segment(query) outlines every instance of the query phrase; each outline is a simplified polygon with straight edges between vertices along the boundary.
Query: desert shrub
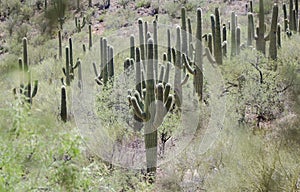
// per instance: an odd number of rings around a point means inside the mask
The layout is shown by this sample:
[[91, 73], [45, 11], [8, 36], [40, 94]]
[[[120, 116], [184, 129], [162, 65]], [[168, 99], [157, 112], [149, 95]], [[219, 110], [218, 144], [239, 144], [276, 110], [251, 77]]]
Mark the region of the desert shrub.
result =
[[149, 0], [140, 0], [136, 2], [136, 8], [142, 8], [140, 7], [149, 8], [151, 5], [151, 1]]

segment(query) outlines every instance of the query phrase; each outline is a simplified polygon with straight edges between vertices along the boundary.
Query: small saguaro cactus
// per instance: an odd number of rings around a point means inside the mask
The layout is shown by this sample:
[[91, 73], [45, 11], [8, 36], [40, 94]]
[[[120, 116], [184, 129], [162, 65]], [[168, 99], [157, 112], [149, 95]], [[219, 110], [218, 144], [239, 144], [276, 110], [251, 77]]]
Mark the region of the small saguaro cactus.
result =
[[91, 50], [92, 46], [92, 26], [90, 23], [88, 27], [89, 31], [89, 50]]
[[63, 86], [61, 88], [61, 109], [60, 116], [62, 121], [66, 122], [67, 120], [67, 99], [66, 88], [67, 87]]
[[135, 61], [135, 41], [133, 33], [130, 37], [130, 58], [134, 59]]
[[61, 61], [62, 57], [62, 37], [60, 29], [58, 32], [59, 47], [59, 58]]
[[86, 19], [84, 16], [81, 24], [81, 20], [79, 18], [75, 17], [75, 26], [78, 33], [81, 32], [81, 31], [84, 27], [86, 23]]
[[98, 73], [97, 68], [95, 63], [93, 63], [94, 71], [96, 76], [95, 80], [98, 85], [102, 85], [106, 86], [109, 80], [111, 81], [113, 80], [114, 72], [114, 64], [113, 47], [109, 45], [108, 46], [107, 39], [105, 38], [100, 37], [100, 54], [101, 58], [100, 67], [100, 73]]
[[[79, 63], [77, 61], [75, 65], [73, 65], [73, 55], [71, 50], [67, 45], [65, 49], [66, 53], [66, 62], [65, 69], [63, 66], [62, 70], [64, 75], [65, 75], [66, 81], [66, 85], [69, 86], [70, 86], [71, 81], [74, 79], [74, 71], [78, 66]], [[72, 48], [72, 42], [70, 38], [69, 41], [70, 39], [69, 43], [71, 44], [69, 44]]]
[[[147, 172], [155, 177], [157, 165], [157, 144], [158, 146], [157, 137], [157, 130], [159, 126], [163, 123], [164, 118], [172, 106], [173, 98], [170, 94], [170, 85], [167, 83], [165, 87], [161, 82], [155, 86], [154, 73], [154, 61], [153, 63], [154, 55], [154, 41], [150, 38], [147, 43], [147, 49], [148, 54], [147, 61], [147, 68], [146, 73], [147, 73], [145, 98], [144, 103], [141, 99], [141, 96], [137, 91], [133, 96], [129, 95], [128, 97], [130, 102], [133, 107], [133, 111], [139, 118], [143, 120], [144, 124], [144, 139], [146, 151], [146, 160]], [[154, 180], [149, 181], [153, 182]]]
[[277, 27], [277, 47], [280, 48], [281, 48], [281, 26], [278, 22]]
[[222, 52], [224, 57], [227, 57], [227, 33], [226, 24], [223, 24], [222, 31]]
[[53, 5], [55, 10], [56, 10], [57, 15], [59, 24], [60, 24], [60, 30], [64, 29], [63, 28], [63, 25], [65, 21], [66, 17], [65, 18], [65, 13], [67, 6], [66, 1], [64, 0], [55, 0], [57, 1], [53, 1]]
[[[27, 39], [25, 36], [23, 39], [23, 62], [22, 59], [19, 59], [19, 68], [22, 74], [21, 77], [21, 81], [19, 91], [19, 93], [23, 95], [24, 96], [24, 100], [31, 105], [33, 97], [37, 94], [38, 88], [38, 80], [34, 80], [33, 91], [32, 88], [31, 72], [29, 68], [29, 67], [27, 47]], [[17, 93], [17, 89], [15, 88], [14, 87], [13, 91], [16, 96]], [[24, 84], [23, 79], [26, 83], [26, 86], [24, 86]]]

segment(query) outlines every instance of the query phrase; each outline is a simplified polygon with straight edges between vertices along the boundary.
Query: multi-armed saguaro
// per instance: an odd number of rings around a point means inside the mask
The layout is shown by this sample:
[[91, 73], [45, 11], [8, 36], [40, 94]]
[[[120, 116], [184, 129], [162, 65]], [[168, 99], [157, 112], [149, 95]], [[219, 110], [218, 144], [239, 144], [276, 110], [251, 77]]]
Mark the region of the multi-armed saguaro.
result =
[[[20, 70], [22, 73], [21, 78], [21, 82], [19, 90], [18, 91], [15, 87], [13, 90], [13, 91], [16, 96], [17, 92], [17, 91], [24, 96], [24, 100], [31, 105], [33, 97], [37, 94], [38, 86], [38, 80], [35, 80], [34, 83], [33, 89], [32, 91], [31, 72], [29, 68], [28, 56], [27, 39], [25, 36], [23, 39], [23, 62], [22, 59], [19, 59], [19, 66]], [[24, 80], [27, 84], [25, 87], [23, 82]]]
[[157, 164], [157, 129], [162, 123], [164, 118], [171, 107], [173, 100], [173, 96], [169, 95], [170, 91], [170, 84], [166, 83], [165, 87], [163, 83], [158, 83], [155, 87], [154, 70], [154, 42], [152, 38], [149, 38], [147, 44], [147, 51], [146, 74], [146, 91], [145, 95], [144, 102], [142, 101], [142, 97], [137, 90], [133, 95], [134, 96], [129, 95], [129, 100], [133, 107], [135, 115], [142, 119], [144, 123], [144, 136], [146, 152], [146, 156], [147, 172], [155, 176]]

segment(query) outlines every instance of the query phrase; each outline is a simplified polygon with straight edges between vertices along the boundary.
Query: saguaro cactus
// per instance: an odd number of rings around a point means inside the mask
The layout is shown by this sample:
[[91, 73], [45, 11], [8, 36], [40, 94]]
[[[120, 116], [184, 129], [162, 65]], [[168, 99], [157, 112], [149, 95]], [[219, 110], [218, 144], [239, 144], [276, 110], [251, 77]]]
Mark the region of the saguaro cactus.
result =
[[156, 89], [156, 95], [155, 92], [154, 67], [154, 61], [153, 63], [154, 55], [154, 44], [153, 39], [149, 39], [147, 43], [147, 51], [148, 55], [147, 60], [147, 67], [146, 92], [145, 99], [144, 103], [143, 103], [139, 94], [138, 93], [133, 96], [129, 96], [130, 103], [132, 104], [135, 114], [144, 121], [144, 137], [146, 152], [146, 158], [147, 172], [155, 177], [157, 165], [157, 128], [162, 124], [163, 120], [170, 108], [172, 104], [173, 96], [169, 95], [170, 87], [169, 83], [164, 89], [163, 84], [159, 83]]
[[61, 109], [60, 116], [62, 121], [66, 122], [67, 120], [67, 101], [66, 88], [67, 87], [63, 86], [61, 88]]
[[219, 9], [217, 8], [215, 8], [215, 20], [213, 15], [211, 16], [212, 28], [215, 28], [211, 31], [213, 31], [213, 36], [214, 44], [213, 42], [214, 48], [214, 56], [216, 60], [217, 63], [221, 65], [223, 61], [222, 60], [222, 46], [221, 37], [220, 20]]
[[[264, 14], [264, 7], [263, 0], [260, 0], [259, 3], [259, 27], [255, 30], [257, 31], [257, 35], [255, 36], [256, 44], [256, 49], [261, 52], [265, 55], [266, 53], [266, 41], [270, 40], [270, 34], [272, 31], [267, 35], [265, 37], [265, 31]], [[272, 17], [271, 26], [275, 26], [277, 25], [278, 15], [278, 8], [276, 9], [273, 9]], [[278, 5], [274, 5], [275, 8]], [[275, 37], [276, 35], [276, 29], [275, 31]], [[275, 12], [273, 11], [275, 10]]]
[[[27, 44], [27, 39], [25, 36], [23, 39], [23, 62], [22, 59], [19, 59], [19, 67], [22, 74], [20, 87], [19, 89], [19, 93], [24, 95], [24, 97], [25, 101], [31, 105], [33, 97], [37, 94], [38, 88], [38, 80], [36, 80], [34, 81], [33, 90], [32, 89], [31, 70], [30, 72], [28, 60], [28, 56], [27, 49], [28, 51]], [[15, 95], [17, 94], [17, 90], [16, 87], [13, 91]], [[23, 80], [27, 83], [25, 87], [23, 83], [23, 81]]]
[[175, 59], [174, 63], [175, 67], [174, 88], [175, 96], [175, 102], [179, 109], [181, 108], [182, 100], [182, 90], [181, 79], [182, 73], [181, 75], [182, 63], [182, 59], [181, 54], [182, 56], [181, 34], [181, 30], [179, 26], [177, 26], [176, 31], [176, 42], [175, 51], [176, 51], [175, 55]]
[[90, 23], [88, 27], [89, 31], [89, 50], [91, 50], [92, 46], [92, 26]]
[[81, 32], [81, 31], [84, 27], [86, 23], [86, 19], [84, 16], [81, 24], [81, 20], [76, 17], [75, 18], [75, 26], [78, 33]]
[[277, 35], [277, 31], [278, 11], [278, 7], [276, 3], [273, 7], [272, 20], [271, 26], [271, 30], [269, 36], [270, 41], [269, 50], [269, 54], [271, 59], [276, 60], [277, 58], [277, 39], [276, 41]]
[[237, 48], [236, 43], [236, 16], [235, 12], [232, 12], [231, 15], [231, 27], [230, 25], [231, 33], [231, 57], [232, 57], [236, 56], [236, 52]]
[[135, 42], [134, 35], [131, 35], [130, 38], [130, 58], [135, 59], [133, 60], [137, 59], [135, 57]]
[[145, 42], [144, 44], [145, 39], [143, 29], [143, 23], [142, 19], [140, 19], [138, 20], [139, 34], [139, 42], [141, 54], [141, 60], [144, 61], [145, 59], [145, 44], [144, 46]]
[[58, 32], [59, 47], [59, 58], [61, 61], [62, 57], [62, 37], [60, 29]]
[[254, 24], [253, 15], [252, 13], [248, 13], [248, 25], [247, 36], [248, 34], [247, 39], [247, 44], [248, 48], [250, 46], [252, 46], [252, 44], [254, 37]]

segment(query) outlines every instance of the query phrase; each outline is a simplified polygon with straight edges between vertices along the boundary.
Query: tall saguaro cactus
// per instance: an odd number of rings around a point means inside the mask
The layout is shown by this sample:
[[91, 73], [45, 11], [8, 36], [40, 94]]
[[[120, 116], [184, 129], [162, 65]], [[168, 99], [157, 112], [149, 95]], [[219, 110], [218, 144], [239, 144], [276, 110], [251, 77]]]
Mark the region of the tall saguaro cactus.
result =
[[[214, 43], [213, 42], [214, 48], [214, 56], [216, 60], [217, 64], [221, 65], [223, 61], [222, 60], [222, 50], [221, 33], [220, 18], [219, 9], [217, 8], [215, 8], [215, 19], [216, 20], [212, 19], [212, 27], [216, 28], [214, 30], [215, 35], [214, 33], [213, 35]], [[212, 16], [211, 16], [212, 18], [214, 17]]]
[[236, 43], [236, 16], [235, 12], [232, 12], [231, 15], [231, 27], [230, 25], [231, 33], [231, 57], [237, 56], [236, 55], [237, 46]]
[[248, 48], [250, 46], [252, 46], [252, 44], [254, 37], [254, 24], [253, 15], [252, 13], [248, 13], [248, 25], [247, 36], [248, 34], [247, 39], [247, 44]]
[[275, 43], [276, 41], [276, 30], [273, 30], [276, 28], [278, 19], [278, 6], [275, 4], [273, 7], [272, 19], [271, 24], [271, 31], [266, 35], [265, 36], [265, 31], [264, 14], [264, 5], [263, 0], [260, 0], [259, 3], [259, 26], [256, 30], [257, 32], [255, 37], [256, 43], [256, 49], [261, 52], [265, 55], [266, 53], [266, 41], [270, 40], [270, 36], [273, 36], [273, 37], [272, 48], [274, 44], [274, 37], [275, 39]]
[[277, 39], [276, 41], [277, 36], [277, 32], [278, 10], [278, 6], [276, 3], [273, 7], [272, 20], [271, 26], [271, 30], [269, 36], [270, 41], [269, 50], [269, 54], [271, 59], [276, 60], [277, 58]]
[[151, 37], [147, 42], [147, 64], [146, 74], [147, 72], [145, 101], [143, 103], [140, 96], [138, 93], [128, 97], [132, 105], [135, 113], [139, 118], [143, 120], [144, 124], [144, 137], [146, 152], [146, 160], [147, 172], [155, 177], [157, 165], [157, 129], [162, 123], [164, 118], [171, 107], [173, 98], [169, 95], [170, 89], [170, 85], [168, 84], [165, 86], [161, 83], [158, 84], [155, 92], [154, 67], [154, 42]]
[[[25, 36], [23, 39], [23, 62], [22, 59], [19, 59], [19, 66], [20, 70], [22, 73], [20, 88], [19, 93], [24, 95], [24, 100], [31, 105], [33, 97], [37, 94], [38, 88], [38, 80], [35, 80], [32, 88], [31, 72], [29, 68], [28, 56], [27, 39]], [[15, 95], [17, 94], [17, 90], [16, 87], [13, 91]], [[23, 79], [26, 83], [26, 85], [25, 87], [23, 83]], [[32, 89], [33, 87], [33, 91]]]
[[258, 12], [259, 20], [259, 27], [257, 29], [257, 33], [255, 38], [256, 40], [256, 49], [261, 52], [265, 55], [266, 51], [266, 44], [267, 36], [265, 36], [265, 30], [264, 15], [265, 17], [264, 9], [264, 5], [263, 0], [259, 0], [259, 14]]

